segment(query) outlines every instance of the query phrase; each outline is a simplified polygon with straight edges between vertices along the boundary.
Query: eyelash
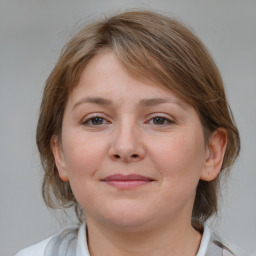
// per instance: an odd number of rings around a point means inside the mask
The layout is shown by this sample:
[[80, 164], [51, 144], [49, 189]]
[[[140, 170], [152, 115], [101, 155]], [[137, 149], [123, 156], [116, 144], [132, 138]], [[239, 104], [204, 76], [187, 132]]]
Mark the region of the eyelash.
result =
[[[82, 124], [83, 125], [91, 127], [93, 127], [105, 125], [110, 123], [107, 119], [97, 114], [93, 115], [95, 116], [90, 116], [83, 121]], [[175, 121], [169, 119], [169, 118], [159, 115], [152, 117], [145, 123], [152, 124], [158, 126], [167, 126], [175, 123]], [[93, 123], [94, 121], [99, 122], [101, 122], [97, 124]], [[158, 124], [155, 122], [160, 121], [160, 125], [158, 122]], [[151, 123], [152, 122], [154, 123]]]
[[[103, 125], [107, 123], [109, 123], [105, 118], [98, 115], [93, 116], [89, 117], [81, 123], [84, 125], [91, 126], [98, 126]], [[101, 122], [105, 122], [104, 123], [96, 124], [91, 123], [96, 120], [99, 119], [103, 121]]]
[[169, 125], [175, 123], [174, 121], [167, 118], [163, 116], [159, 115], [159, 116], [152, 117], [148, 122], [149, 124], [151, 120], [152, 121], [154, 122], [154, 120], [161, 119], [157, 121], [161, 121], [160, 120], [164, 122], [164, 123], [159, 124], [153, 123], [155, 125], [160, 126], [164, 126]]

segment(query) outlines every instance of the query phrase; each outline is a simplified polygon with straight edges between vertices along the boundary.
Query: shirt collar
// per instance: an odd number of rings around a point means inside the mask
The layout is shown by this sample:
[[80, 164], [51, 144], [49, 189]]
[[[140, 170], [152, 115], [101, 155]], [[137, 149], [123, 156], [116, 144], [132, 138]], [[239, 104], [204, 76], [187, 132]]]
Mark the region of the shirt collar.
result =
[[85, 223], [83, 223], [80, 228], [78, 234], [77, 245], [76, 252], [76, 256], [90, 256], [87, 244], [86, 229]]
[[[87, 244], [86, 229], [85, 223], [83, 223], [80, 228], [78, 233], [77, 246], [76, 253], [77, 255], [75, 256], [90, 256]], [[204, 225], [204, 230], [201, 241], [199, 250], [196, 256], [205, 256], [210, 239], [211, 233], [209, 227], [206, 225]]]
[[204, 225], [204, 230], [201, 241], [199, 250], [196, 256], [205, 256], [210, 240], [211, 234], [211, 232], [208, 226], [206, 225]]

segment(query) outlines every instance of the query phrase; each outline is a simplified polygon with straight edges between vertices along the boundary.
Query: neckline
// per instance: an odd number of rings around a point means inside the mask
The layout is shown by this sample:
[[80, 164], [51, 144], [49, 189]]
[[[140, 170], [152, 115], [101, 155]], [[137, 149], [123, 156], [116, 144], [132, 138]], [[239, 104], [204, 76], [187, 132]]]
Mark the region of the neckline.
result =
[[[77, 255], [75, 256], [90, 256], [87, 243], [86, 228], [86, 223], [84, 222], [79, 229], [77, 243], [77, 250], [76, 248]], [[198, 252], [196, 256], [205, 256], [209, 243], [211, 234], [209, 227], [205, 224], [204, 223], [204, 228], [200, 245]]]

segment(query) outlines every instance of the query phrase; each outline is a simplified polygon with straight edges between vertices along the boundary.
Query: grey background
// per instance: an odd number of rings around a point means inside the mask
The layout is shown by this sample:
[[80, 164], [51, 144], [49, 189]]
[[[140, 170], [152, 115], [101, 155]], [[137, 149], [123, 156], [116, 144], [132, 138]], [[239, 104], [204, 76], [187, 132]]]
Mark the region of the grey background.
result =
[[0, 0], [0, 180], [0, 256], [11, 256], [18, 250], [42, 239], [57, 231], [63, 223], [70, 222], [61, 212], [54, 214], [45, 207], [41, 197], [41, 190], [42, 172], [35, 144], [35, 131], [38, 112], [44, 82], [56, 61], [62, 46], [73, 33], [79, 29], [84, 22], [111, 13], [129, 8], [153, 8], [171, 16], [175, 16], [191, 26], [196, 33], [208, 47], [221, 71], [227, 90], [228, 97], [241, 133], [242, 149], [240, 157], [229, 178], [228, 184], [224, 184], [223, 201], [219, 219], [213, 222], [214, 228], [230, 240], [239, 245], [250, 250], [256, 251], [256, 189], [255, 182], [256, 106], [256, 1], [242, 0], [222, 0], [217, 1], [203, 0], [179, 0], [123, 1], [113, 0], [109, 1], [55, 0]]

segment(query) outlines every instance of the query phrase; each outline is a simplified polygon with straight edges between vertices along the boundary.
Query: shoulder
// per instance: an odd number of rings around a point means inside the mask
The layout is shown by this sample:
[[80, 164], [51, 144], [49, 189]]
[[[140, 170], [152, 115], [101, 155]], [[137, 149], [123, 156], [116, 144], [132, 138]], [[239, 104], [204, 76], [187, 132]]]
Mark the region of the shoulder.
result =
[[45, 249], [50, 240], [55, 236], [52, 236], [42, 241], [35, 244], [24, 249], [23, 249], [14, 256], [44, 256]]
[[59, 232], [52, 236], [51, 236], [46, 239], [26, 248], [25, 248], [18, 252], [15, 256], [43, 256], [48, 255], [51, 250], [55, 247], [55, 248], [60, 246], [60, 242], [64, 242], [69, 241], [73, 239], [77, 236], [77, 230], [78, 230], [77, 226], [72, 225], [63, 229]]
[[211, 232], [211, 236], [210, 241], [207, 252], [218, 252], [216, 251], [222, 252], [221, 256], [249, 256], [250, 254], [231, 242], [212, 231]]

